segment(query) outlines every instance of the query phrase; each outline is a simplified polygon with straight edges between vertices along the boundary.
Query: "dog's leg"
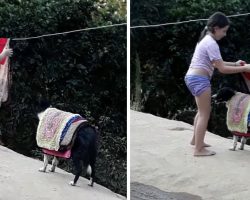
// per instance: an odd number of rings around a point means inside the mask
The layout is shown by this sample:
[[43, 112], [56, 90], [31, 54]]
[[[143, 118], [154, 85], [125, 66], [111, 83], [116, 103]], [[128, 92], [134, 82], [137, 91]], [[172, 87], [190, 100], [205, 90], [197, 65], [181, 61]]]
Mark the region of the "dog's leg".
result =
[[75, 160], [73, 157], [73, 163], [75, 167], [75, 176], [74, 180], [70, 182], [70, 185], [75, 186], [77, 182], [82, 171], [81, 161], [80, 160], [76, 158]]
[[89, 184], [87, 185], [92, 186], [93, 186], [93, 182], [92, 173], [92, 169], [90, 165], [88, 165], [87, 168], [86, 173], [87, 177], [89, 180]]
[[238, 140], [238, 136], [234, 135], [233, 136], [233, 147], [229, 150], [235, 151], [236, 149], [237, 144]]
[[96, 165], [92, 164], [88, 166], [88, 171], [90, 167], [91, 172], [89, 173], [91, 173], [90, 177], [90, 181], [88, 185], [92, 187], [93, 187], [95, 178], [95, 166]]
[[47, 164], [48, 166], [48, 155], [46, 154], [44, 154], [44, 166], [38, 170], [41, 172], [46, 172]]
[[58, 163], [58, 160], [55, 155], [52, 161], [52, 168], [51, 166], [50, 172], [55, 172], [55, 169]]
[[[89, 174], [90, 174], [90, 179], [89, 186], [93, 187], [93, 186], [95, 179], [95, 165], [97, 152], [96, 150], [96, 146], [95, 149], [93, 151], [92, 155], [90, 155], [90, 165], [88, 167], [89, 170], [90, 167], [91, 171]], [[88, 170], [86, 171], [88, 172]]]
[[244, 150], [244, 144], [246, 143], [246, 139], [243, 135], [241, 139], [241, 144], [239, 150]]

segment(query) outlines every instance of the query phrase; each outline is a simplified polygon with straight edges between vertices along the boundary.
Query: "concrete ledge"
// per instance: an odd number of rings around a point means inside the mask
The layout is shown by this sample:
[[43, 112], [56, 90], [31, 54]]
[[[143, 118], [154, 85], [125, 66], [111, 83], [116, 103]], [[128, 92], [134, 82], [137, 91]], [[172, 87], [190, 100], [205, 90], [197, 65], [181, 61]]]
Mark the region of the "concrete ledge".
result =
[[[68, 199], [77, 200], [81, 200], [85, 199], [92, 200], [117, 200], [126, 199], [126, 198], [114, 193], [108, 189], [100, 185], [96, 184], [92, 187], [88, 186], [88, 180], [84, 178], [80, 177], [78, 181], [77, 186], [70, 186], [68, 183], [74, 179], [74, 175], [57, 168], [55, 173], [48, 172], [46, 173], [39, 172], [38, 170], [43, 164], [43, 162], [24, 156], [2, 146], [0, 146], [0, 200], [70, 200]], [[49, 168], [52, 166], [48, 166]]]
[[170, 120], [143, 113], [130, 110], [131, 118], [131, 138], [131, 182], [137, 182], [153, 186], [165, 192], [183, 192], [198, 196], [205, 200], [230, 200], [249, 199], [250, 193], [249, 184], [250, 186], [250, 149], [248, 145], [245, 145], [245, 150], [230, 151], [233, 141], [210, 133], [206, 133], [206, 142], [212, 145], [210, 149], [216, 151], [217, 155], [206, 157], [193, 157], [193, 148], [189, 143], [193, 133], [193, 126], [179, 121]]

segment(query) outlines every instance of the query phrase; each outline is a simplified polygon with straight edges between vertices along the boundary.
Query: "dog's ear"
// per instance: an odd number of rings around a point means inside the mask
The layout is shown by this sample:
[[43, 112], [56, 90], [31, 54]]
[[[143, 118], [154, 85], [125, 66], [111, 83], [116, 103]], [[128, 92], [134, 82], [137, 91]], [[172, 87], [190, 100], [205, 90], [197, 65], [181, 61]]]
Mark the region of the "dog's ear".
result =
[[49, 100], [45, 99], [40, 99], [38, 102], [38, 112], [42, 112], [46, 110], [47, 108], [51, 107], [51, 104]]
[[43, 116], [44, 112], [39, 112], [37, 115], [38, 119], [41, 120]]
[[221, 89], [216, 93], [218, 94], [214, 95], [214, 99], [218, 102], [222, 102], [230, 100], [235, 94], [237, 92], [232, 89], [228, 87], [225, 87]]

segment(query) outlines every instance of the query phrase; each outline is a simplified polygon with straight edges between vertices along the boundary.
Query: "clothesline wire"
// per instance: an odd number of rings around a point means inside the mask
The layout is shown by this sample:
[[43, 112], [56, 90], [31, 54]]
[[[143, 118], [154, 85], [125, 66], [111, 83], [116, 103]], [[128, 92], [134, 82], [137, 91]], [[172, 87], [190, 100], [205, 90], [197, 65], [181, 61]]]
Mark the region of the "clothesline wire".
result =
[[[45, 34], [37, 36], [32, 37], [14, 38], [10, 40], [14, 41], [18, 41], [36, 39], [46, 37], [54, 36], [58, 35], [62, 35], [72, 33], [85, 31], [101, 29], [106, 28], [122, 26], [127, 25], [127, 23], [122, 23], [118, 24], [106, 25], [103, 26], [93, 27], [81, 29], [69, 31], [63, 32], [54, 33], [50, 34]], [[201, 21], [206, 21], [209, 19], [193, 19], [195, 20], [190, 20], [175, 22], [166, 23], [150, 25], [145, 25], [131, 26], [130, 29], [143, 28], [148, 28], [164, 26], [171, 25], [175, 25], [187, 23]], [[250, 15], [250, 13], [245, 13], [241, 14], [237, 14], [226, 16], [229, 18], [237, 17], [242, 16]]]
[[[187, 23], [201, 21], [206, 21], [209, 19], [195, 19], [193, 20], [189, 20], [176, 22], [164, 23], [160, 24], [148, 25], [143, 25], [133, 26], [129, 27], [132, 29], [141, 28], [150, 28], [164, 26], [171, 25], [175, 25]], [[242, 13], [244, 14], [239, 14], [229, 15], [226, 17], [230, 18], [242, 16], [250, 15], [250, 13]]]
[[47, 34], [31, 37], [16, 38], [10, 39], [14, 41], [28, 40], [41, 38], [46, 37], [54, 36], [58, 35], [62, 35], [72, 33], [86, 31], [100, 29], [114, 27], [123, 26], [127, 24], [128, 23], [120, 23], [120, 24], [104, 25], [105, 26], [93, 27], [87, 28], [75, 30], [63, 32], [48, 34]]

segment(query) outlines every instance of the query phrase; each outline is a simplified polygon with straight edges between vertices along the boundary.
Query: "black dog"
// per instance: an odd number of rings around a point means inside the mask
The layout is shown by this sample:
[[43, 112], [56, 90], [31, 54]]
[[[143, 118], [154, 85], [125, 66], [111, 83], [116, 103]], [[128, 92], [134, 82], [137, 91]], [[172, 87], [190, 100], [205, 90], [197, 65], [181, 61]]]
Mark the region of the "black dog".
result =
[[[216, 93], [218, 94], [213, 95], [212, 98], [213, 99], [215, 100], [215, 103], [227, 102], [228, 101], [236, 94], [236, 91], [228, 87], [225, 87], [221, 89]], [[235, 151], [237, 144], [239, 136], [241, 136], [241, 145], [239, 149], [242, 150], [244, 150], [244, 146], [246, 142], [246, 140], [249, 136], [247, 132], [247, 134], [245, 133], [240, 134], [240, 133], [233, 132], [233, 142], [234, 140], [233, 147], [229, 150], [231, 150]]]
[[217, 94], [213, 95], [212, 98], [217, 102], [225, 102], [231, 99], [236, 93], [237, 92], [232, 89], [228, 87], [224, 87], [218, 91]]
[[[75, 135], [75, 139], [71, 149], [71, 156], [75, 170], [75, 175], [74, 180], [69, 183], [73, 186], [75, 186], [78, 180], [83, 168], [82, 163], [84, 166], [86, 170], [87, 167], [87, 173], [90, 177], [90, 186], [93, 186], [95, 178], [95, 165], [97, 153], [97, 142], [99, 133], [97, 129], [87, 123], [85, 123], [85, 124], [81, 126], [76, 130]], [[50, 107], [50, 103], [45, 101], [41, 101], [40, 104], [40, 111], [38, 114], [38, 118], [41, 119], [41, 116], [45, 110], [49, 107]], [[38, 170], [45, 173], [48, 163], [48, 155], [44, 153], [44, 165], [43, 167]], [[52, 167], [50, 171], [54, 172], [56, 167], [58, 163], [57, 157], [54, 156], [52, 163]]]

